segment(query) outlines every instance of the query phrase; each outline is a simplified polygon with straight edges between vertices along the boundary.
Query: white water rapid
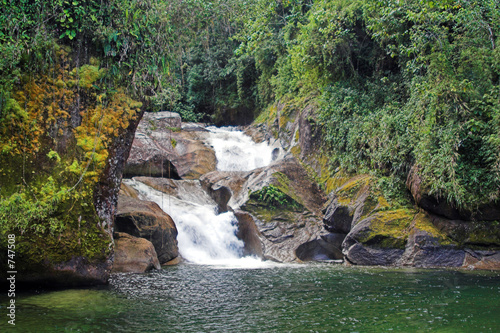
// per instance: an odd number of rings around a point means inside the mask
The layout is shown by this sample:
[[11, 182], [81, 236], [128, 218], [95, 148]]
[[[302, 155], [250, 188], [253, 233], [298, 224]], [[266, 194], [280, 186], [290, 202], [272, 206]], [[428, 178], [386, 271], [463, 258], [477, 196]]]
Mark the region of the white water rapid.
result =
[[215, 127], [208, 127], [210, 134], [206, 140], [213, 148], [216, 154], [217, 160], [217, 169], [221, 171], [249, 171], [269, 165], [273, 158], [273, 147], [269, 146], [266, 142], [256, 143], [249, 136], [238, 130], [228, 127], [219, 128]]
[[[255, 257], [242, 257], [244, 243], [237, 238], [237, 219], [232, 212], [216, 214], [217, 208], [215, 203], [203, 190], [197, 180], [172, 180], [171, 184], [177, 188], [175, 195], [169, 195], [156, 190], [138, 181], [132, 180], [123, 180], [138, 191], [141, 199], [152, 201], [156, 202], [175, 222], [178, 230], [178, 245], [181, 256], [188, 261], [196, 264], [211, 265], [229, 268], [259, 268], [271, 266], [273, 264], [264, 262]], [[254, 143], [250, 137], [230, 128], [222, 128], [208, 127], [206, 143], [215, 149], [217, 161], [217, 169], [221, 171], [247, 171], [268, 165], [272, 160], [273, 148], [265, 143]]]

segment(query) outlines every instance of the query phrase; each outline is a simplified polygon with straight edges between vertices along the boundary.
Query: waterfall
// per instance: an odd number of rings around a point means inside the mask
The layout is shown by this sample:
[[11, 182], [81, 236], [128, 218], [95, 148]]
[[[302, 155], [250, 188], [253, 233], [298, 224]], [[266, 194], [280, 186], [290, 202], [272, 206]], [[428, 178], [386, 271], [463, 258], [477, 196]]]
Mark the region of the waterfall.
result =
[[[201, 187], [199, 181], [187, 180], [169, 180], [177, 188], [176, 195], [169, 195], [156, 190], [136, 180], [125, 180], [123, 181], [137, 190], [141, 199], [155, 202], [175, 221], [178, 231], [178, 245], [181, 256], [188, 261], [198, 264], [213, 265], [228, 267], [263, 267], [268, 265], [254, 257], [242, 257], [244, 243], [236, 237], [237, 229], [237, 219], [232, 212], [217, 214], [216, 204]], [[247, 171], [269, 164], [272, 160], [273, 148], [264, 143], [257, 144], [241, 132], [228, 128], [221, 128], [209, 127], [207, 132], [206, 143], [212, 146], [216, 154], [217, 162], [217, 169], [221, 171]]]
[[214, 149], [217, 159], [217, 170], [224, 171], [250, 171], [270, 164], [273, 157], [273, 147], [269, 146], [266, 142], [256, 143], [247, 135], [242, 132], [229, 127], [218, 128], [216, 127], [208, 127], [210, 134], [206, 140]]

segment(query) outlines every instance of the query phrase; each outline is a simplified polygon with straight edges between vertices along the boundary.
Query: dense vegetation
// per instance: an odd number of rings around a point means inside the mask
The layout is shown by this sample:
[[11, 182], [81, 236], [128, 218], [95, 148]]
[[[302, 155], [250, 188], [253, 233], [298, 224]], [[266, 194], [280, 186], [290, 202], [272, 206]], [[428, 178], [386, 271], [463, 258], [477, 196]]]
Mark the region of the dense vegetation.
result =
[[99, 221], [92, 204], [93, 192], [109, 156], [108, 148], [135, 115], [145, 110], [154, 111], [169, 109], [180, 112], [185, 120], [200, 120], [221, 123], [247, 123], [279, 101], [299, 106], [314, 105], [316, 116], [311, 119], [322, 131], [332, 166], [350, 172], [375, 172], [389, 189], [401, 189], [411, 168], [417, 169], [428, 192], [463, 208], [473, 209], [485, 203], [498, 202], [500, 181], [500, 4], [494, 0], [366, 0], [247, 0], [177, 0], [153, 1], [131, 0], [62, 0], [2, 1], [0, 10], [0, 232], [29, 232], [41, 239], [49, 234], [54, 244], [76, 230], [93, 245], [82, 246], [79, 238], [75, 248], [100, 248], [99, 241], [89, 239]]
[[257, 1], [245, 20], [245, 26], [238, 36], [241, 43], [235, 55], [253, 58], [258, 74], [256, 85], [256, 101], [262, 108], [279, 100], [302, 105], [306, 103], [318, 105], [316, 122], [322, 129], [330, 149], [332, 166], [352, 172], [374, 172], [385, 179], [385, 188], [401, 189], [411, 168], [417, 168], [429, 193], [447, 200], [460, 208], [474, 208], [488, 202], [498, 202], [500, 183], [500, 52], [498, 48], [500, 29], [500, 4], [496, 1], [440, 0], [426, 1], [358, 1], [354, 0], [320, 1], [297, 0], [293, 1]]

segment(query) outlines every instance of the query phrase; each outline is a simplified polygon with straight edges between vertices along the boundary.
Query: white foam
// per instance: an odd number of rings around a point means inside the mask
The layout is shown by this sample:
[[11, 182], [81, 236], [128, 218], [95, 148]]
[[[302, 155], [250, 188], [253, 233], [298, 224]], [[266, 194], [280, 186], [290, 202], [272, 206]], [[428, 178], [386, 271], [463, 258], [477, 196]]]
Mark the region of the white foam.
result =
[[256, 143], [247, 135], [240, 131], [234, 130], [228, 127], [223, 128], [213, 127], [206, 127], [211, 133], [206, 140], [213, 148], [215, 152], [217, 160], [217, 170], [224, 171], [249, 171], [269, 165], [272, 160], [273, 147], [269, 146], [266, 142]]
[[[131, 180], [123, 180], [138, 191], [141, 199], [156, 202], [175, 222], [178, 232], [178, 245], [181, 256], [188, 261], [196, 264], [209, 265], [221, 268], [263, 268], [274, 267], [275, 263], [262, 261], [258, 258], [249, 256], [242, 257], [244, 243], [236, 237], [238, 225], [236, 217], [231, 211], [217, 215], [216, 205], [201, 189], [196, 181], [175, 181], [177, 188], [177, 196], [169, 195], [156, 190], [139, 181]], [[257, 144], [248, 136], [241, 132], [226, 128], [209, 127], [206, 140], [215, 150], [217, 159], [217, 169], [223, 171], [247, 171], [268, 165], [272, 162], [273, 148], [264, 142]]]

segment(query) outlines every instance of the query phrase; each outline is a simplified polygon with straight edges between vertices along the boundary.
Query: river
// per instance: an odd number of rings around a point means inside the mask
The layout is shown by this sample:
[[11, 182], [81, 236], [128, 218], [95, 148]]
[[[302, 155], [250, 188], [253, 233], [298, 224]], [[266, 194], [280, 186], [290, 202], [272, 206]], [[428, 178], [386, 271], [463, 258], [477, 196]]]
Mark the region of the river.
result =
[[[16, 296], [17, 312], [15, 329], [6, 330], [9, 326], [4, 317], [0, 323], [0, 332], [272, 332], [470, 332], [500, 332], [500, 274], [491, 272], [444, 270], [426, 270], [346, 267], [337, 265], [313, 264], [294, 265], [276, 264], [266, 268], [240, 269], [184, 263], [145, 274], [114, 274], [108, 287], [24, 293]], [[7, 304], [2, 300], [2, 308]]]

